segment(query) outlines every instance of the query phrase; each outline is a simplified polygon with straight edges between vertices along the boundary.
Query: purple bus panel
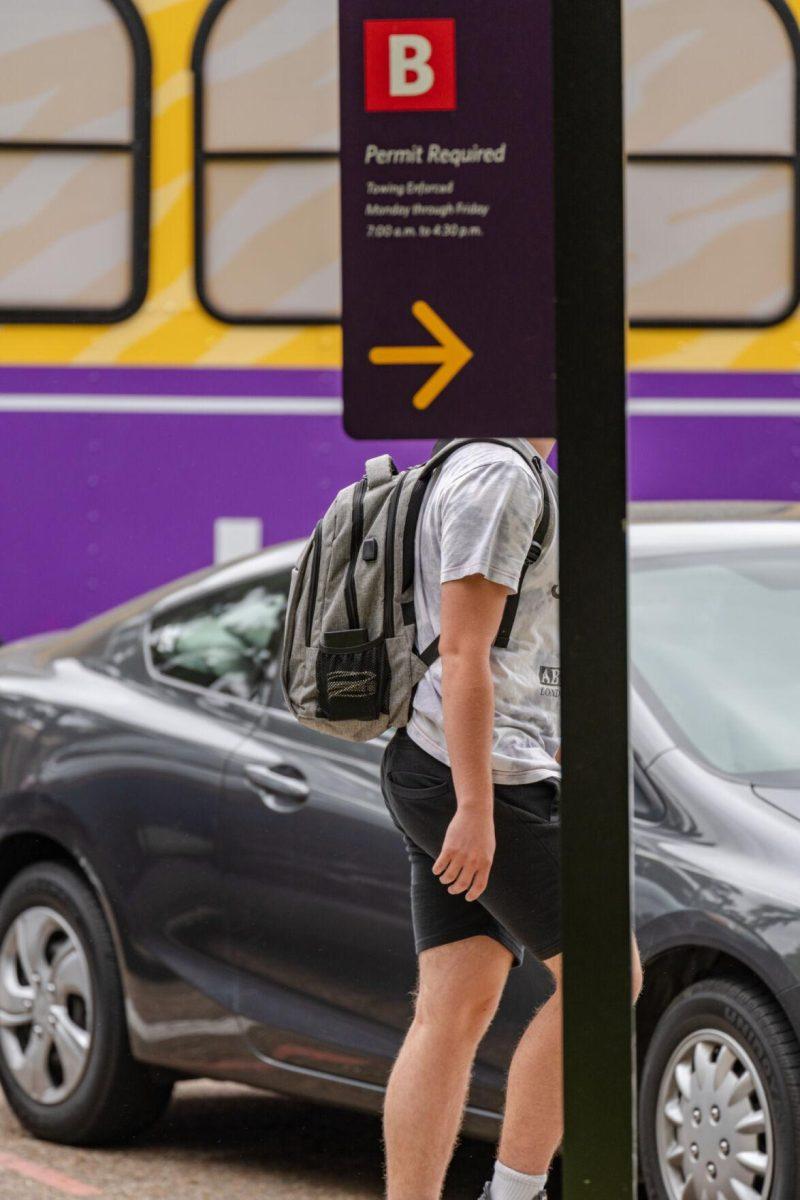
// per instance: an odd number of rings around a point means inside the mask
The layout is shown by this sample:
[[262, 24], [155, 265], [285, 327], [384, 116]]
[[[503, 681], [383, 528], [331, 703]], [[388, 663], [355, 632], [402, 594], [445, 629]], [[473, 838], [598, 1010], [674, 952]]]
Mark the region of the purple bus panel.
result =
[[[264, 545], [307, 534], [336, 491], [361, 473], [365, 457], [388, 450], [402, 467], [425, 456], [430, 442], [355, 442], [343, 433], [336, 370], [220, 371], [19, 368], [0, 370], [0, 637], [5, 641], [73, 624], [128, 598], [214, 561], [214, 524], [224, 519], [253, 518], [261, 521]], [[693, 499], [800, 501], [800, 375], [639, 374], [630, 376], [630, 496], [638, 500]]]

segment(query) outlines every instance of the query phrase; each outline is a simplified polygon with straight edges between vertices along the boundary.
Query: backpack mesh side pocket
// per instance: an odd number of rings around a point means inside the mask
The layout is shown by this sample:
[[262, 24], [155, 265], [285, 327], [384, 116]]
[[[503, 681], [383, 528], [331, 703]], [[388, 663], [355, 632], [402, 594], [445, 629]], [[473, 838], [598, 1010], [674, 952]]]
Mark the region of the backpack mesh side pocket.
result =
[[331, 647], [323, 644], [317, 653], [316, 672], [320, 715], [330, 720], [374, 720], [387, 711], [391, 676], [384, 637], [380, 637], [357, 646]]

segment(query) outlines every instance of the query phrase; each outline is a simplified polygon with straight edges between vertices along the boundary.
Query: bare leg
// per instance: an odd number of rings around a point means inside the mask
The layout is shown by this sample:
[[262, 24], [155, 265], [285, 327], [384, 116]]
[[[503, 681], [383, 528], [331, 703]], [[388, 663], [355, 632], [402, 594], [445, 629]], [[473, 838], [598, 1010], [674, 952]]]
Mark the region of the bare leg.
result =
[[[547, 1173], [563, 1135], [562, 986], [562, 954], [544, 962], [556, 979], [556, 991], [539, 1010], [521, 1038], [513, 1057], [509, 1073], [504, 1121], [498, 1157], [505, 1166], [529, 1175], [543, 1175]], [[635, 936], [632, 941], [632, 991], [634, 1004], [641, 991], [644, 976]]]
[[387, 1200], [439, 1200], [463, 1117], [476, 1049], [495, 1013], [513, 960], [510, 951], [493, 938], [478, 936], [421, 952], [419, 959], [419, 980], [414, 1019], [390, 1076], [384, 1107]]

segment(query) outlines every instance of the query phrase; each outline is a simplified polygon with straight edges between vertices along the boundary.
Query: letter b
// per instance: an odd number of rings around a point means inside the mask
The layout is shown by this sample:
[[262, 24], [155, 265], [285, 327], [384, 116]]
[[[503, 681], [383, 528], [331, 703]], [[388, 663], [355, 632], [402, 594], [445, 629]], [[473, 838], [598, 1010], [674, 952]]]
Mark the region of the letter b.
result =
[[389, 61], [390, 95], [394, 97], [421, 96], [430, 92], [435, 82], [435, 74], [430, 64], [433, 48], [429, 39], [420, 34], [394, 34], [389, 37]]
[[453, 110], [456, 106], [456, 65], [455, 20], [451, 18], [403, 19], [382, 18], [364, 20], [365, 96], [365, 110], [369, 112], [415, 110]]

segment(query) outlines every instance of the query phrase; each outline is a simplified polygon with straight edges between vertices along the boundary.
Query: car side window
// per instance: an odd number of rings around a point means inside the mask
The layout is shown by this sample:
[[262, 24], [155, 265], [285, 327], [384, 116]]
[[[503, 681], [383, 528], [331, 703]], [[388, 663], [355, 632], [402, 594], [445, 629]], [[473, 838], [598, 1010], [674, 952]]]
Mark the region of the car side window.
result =
[[634, 819], [651, 822], [658, 822], [662, 820], [665, 814], [665, 807], [657, 791], [645, 776], [641, 769], [637, 766], [634, 771]]
[[284, 619], [291, 573], [285, 572], [262, 580], [254, 580], [160, 612], [152, 621], [145, 637], [154, 670], [167, 677], [250, 701], [265, 701], [278, 670]]

